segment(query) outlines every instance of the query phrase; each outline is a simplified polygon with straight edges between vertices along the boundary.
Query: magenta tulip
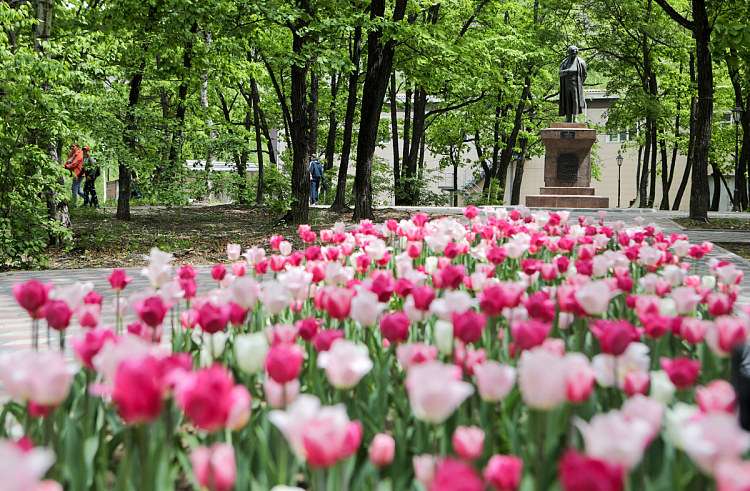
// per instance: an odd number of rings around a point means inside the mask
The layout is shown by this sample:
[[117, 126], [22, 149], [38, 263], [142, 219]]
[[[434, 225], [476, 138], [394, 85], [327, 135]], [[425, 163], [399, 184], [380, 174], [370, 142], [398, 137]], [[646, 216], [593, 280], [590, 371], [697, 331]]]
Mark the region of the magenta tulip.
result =
[[227, 305], [216, 306], [209, 301], [207, 301], [198, 309], [199, 318], [198, 322], [204, 332], [211, 334], [222, 331], [225, 329], [229, 321], [231, 313], [231, 308]]
[[280, 344], [272, 347], [268, 352], [265, 362], [265, 367], [271, 379], [280, 384], [285, 384], [297, 378], [301, 369], [304, 355], [304, 351], [300, 345], [286, 345]]
[[406, 314], [402, 311], [398, 311], [393, 313], [383, 315], [380, 322], [380, 326], [383, 337], [393, 344], [404, 342], [409, 338], [409, 331], [410, 321]]
[[482, 332], [487, 320], [485, 315], [472, 310], [468, 310], [462, 313], [453, 312], [452, 316], [452, 320], [454, 328], [454, 337], [462, 341], [467, 344], [472, 343], [480, 339]]
[[209, 432], [213, 432], [226, 426], [236, 394], [233, 396], [232, 392], [234, 385], [231, 374], [226, 368], [220, 364], [188, 374], [182, 382], [177, 385], [175, 399], [178, 405], [185, 411], [185, 415], [199, 427]]
[[46, 285], [36, 280], [31, 280], [26, 283], [14, 283], [13, 288], [13, 295], [20, 306], [29, 312], [29, 315], [33, 318], [38, 318], [40, 311], [47, 301], [48, 297], [48, 292], [53, 288], [51, 284]]
[[139, 318], [150, 327], [155, 328], [161, 325], [167, 313], [171, 307], [171, 304], [166, 304], [160, 296], [153, 296], [143, 300], [133, 301], [132, 306]]
[[159, 363], [157, 359], [149, 355], [143, 358], [127, 359], [119, 363], [114, 380], [112, 399], [116, 406], [121, 417], [126, 423], [135, 424], [153, 421], [162, 413], [162, 384], [158, 376], [159, 370]]
[[489, 460], [483, 472], [484, 478], [495, 491], [514, 491], [518, 489], [521, 481], [523, 465], [523, 461], [519, 457], [508, 455], [494, 455]]
[[61, 300], [50, 300], [44, 307], [42, 313], [49, 326], [53, 329], [60, 331], [64, 330], [69, 326], [72, 313], [67, 303]]
[[694, 385], [700, 372], [701, 364], [699, 360], [692, 360], [686, 357], [679, 357], [672, 359], [664, 357], [660, 359], [660, 365], [667, 373], [672, 383], [679, 389], [689, 389]]
[[124, 269], [113, 269], [113, 270], [110, 276], [106, 277], [110, 284], [113, 289], [119, 291], [125, 289], [126, 287], [133, 279], [132, 277], [128, 277]]

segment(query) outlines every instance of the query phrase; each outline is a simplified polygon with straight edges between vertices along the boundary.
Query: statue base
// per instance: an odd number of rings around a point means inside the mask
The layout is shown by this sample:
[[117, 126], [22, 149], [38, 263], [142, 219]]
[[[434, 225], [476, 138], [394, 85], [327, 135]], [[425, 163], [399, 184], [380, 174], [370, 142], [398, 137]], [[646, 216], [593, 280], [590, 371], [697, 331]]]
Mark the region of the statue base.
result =
[[596, 139], [597, 133], [595, 129], [589, 129], [585, 123], [552, 123], [551, 127], [541, 130], [541, 138], [546, 150], [545, 155], [545, 187], [539, 189], [541, 194], [526, 196], [526, 207], [572, 208], [609, 208], [609, 197], [595, 196], [595, 189], [590, 187], [591, 177], [591, 149]]

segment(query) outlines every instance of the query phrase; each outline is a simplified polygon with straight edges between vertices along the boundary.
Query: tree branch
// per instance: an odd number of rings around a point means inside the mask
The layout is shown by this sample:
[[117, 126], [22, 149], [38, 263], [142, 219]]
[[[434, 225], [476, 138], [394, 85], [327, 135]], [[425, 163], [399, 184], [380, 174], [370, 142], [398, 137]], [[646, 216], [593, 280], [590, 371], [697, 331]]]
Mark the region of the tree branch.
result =
[[680, 14], [669, 4], [667, 0], [655, 0], [670, 17], [679, 24], [685, 28], [691, 31], [695, 31], [695, 26], [694, 21], [690, 21]]

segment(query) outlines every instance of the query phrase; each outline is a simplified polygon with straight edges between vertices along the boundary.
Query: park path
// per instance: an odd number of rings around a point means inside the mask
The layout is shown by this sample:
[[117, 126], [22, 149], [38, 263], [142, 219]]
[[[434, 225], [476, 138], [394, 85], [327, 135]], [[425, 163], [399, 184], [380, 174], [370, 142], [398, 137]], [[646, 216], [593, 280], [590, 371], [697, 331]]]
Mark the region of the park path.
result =
[[[114, 324], [114, 313], [112, 307], [114, 295], [105, 276], [112, 272], [108, 269], [77, 269], [71, 270], [29, 271], [4, 273], [0, 274], [0, 352], [27, 349], [31, 348], [30, 331], [30, 321], [27, 315], [17, 304], [12, 294], [13, 283], [27, 281], [33, 278], [58, 285], [68, 285], [80, 280], [93, 282], [95, 291], [104, 297], [102, 313], [106, 324]], [[705, 241], [718, 242], [741, 242], [750, 243], [750, 232], [683, 230], [668, 218], [678, 216], [686, 216], [685, 212], [671, 212], [647, 210], [628, 210], [609, 209], [606, 223], [622, 220], [630, 227], [637, 216], [642, 216], [646, 225], [653, 222], [660, 227], [665, 234], [678, 233], [686, 234], [690, 242], [699, 244]], [[739, 287], [738, 303], [742, 305], [750, 305], [750, 262], [719, 247], [714, 247], [713, 252], [695, 263], [693, 273], [698, 274], [708, 274], [708, 262], [709, 258], [725, 259], [734, 263], [744, 271], [744, 278]], [[207, 293], [215, 284], [210, 275], [211, 265], [199, 265], [195, 268], [200, 272], [196, 279], [199, 284], [198, 294]], [[148, 280], [140, 274], [141, 268], [127, 268], [127, 274], [134, 278], [123, 293], [127, 297], [133, 292], [148, 286]], [[461, 214], [462, 208], [438, 207], [403, 207], [405, 211], [452, 215]], [[67, 339], [80, 335], [81, 329], [74, 320], [73, 325], [66, 333]], [[750, 218], [750, 213], [730, 214], [712, 213], [711, 216], [719, 217]], [[592, 215], [596, 211], [588, 210], [571, 210], [571, 214], [574, 218], [580, 215]], [[125, 320], [132, 322], [136, 319], [131, 312]], [[41, 343], [46, 346], [46, 332], [43, 332]], [[57, 347], [58, 343], [55, 335], [52, 345]]]

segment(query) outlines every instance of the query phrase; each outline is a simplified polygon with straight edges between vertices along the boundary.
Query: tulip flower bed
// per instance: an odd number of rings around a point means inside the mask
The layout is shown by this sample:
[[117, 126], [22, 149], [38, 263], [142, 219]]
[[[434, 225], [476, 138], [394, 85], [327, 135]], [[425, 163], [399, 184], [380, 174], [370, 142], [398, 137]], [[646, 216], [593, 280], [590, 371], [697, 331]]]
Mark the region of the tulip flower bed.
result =
[[[729, 384], [730, 352], [750, 334], [750, 316], [733, 305], [742, 273], [731, 263], [712, 261], [708, 276], [695, 276], [695, 263], [711, 250], [711, 244], [691, 245], [683, 235], [664, 236], [655, 225], [617, 222], [604, 226], [605, 215], [572, 219], [567, 212], [466, 208], [463, 220], [450, 217], [430, 221], [426, 215], [375, 225], [365, 220], [349, 231], [341, 224], [317, 234], [305, 225], [298, 230], [307, 250], [295, 251], [280, 235], [272, 238], [269, 252], [253, 246], [241, 257], [240, 245], [228, 245], [229, 266], [218, 264], [198, 277], [191, 266], [180, 267], [173, 278], [172, 255], [153, 249], [146, 274], [153, 288], [130, 293], [124, 270], [116, 270], [108, 277], [114, 292], [115, 326], [102, 325], [102, 297], [84, 283], [54, 288], [34, 280], [13, 287], [18, 303], [29, 312], [35, 350], [0, 355], [0, 380], [12, 399], [3, 406], [0, 433], [0, 491], [174, 490], [426, 490], [431, 491], [748, 490], [750, 435], [739, 427], [734, 388]], [[50, 349], [38, 339], [47, 326], [60, 333]], [[81, 323], [86, 335], [66, 340], [65, 329], [73, 322]], [[205, 296], [196, 296], [197, 280], [216, 286]], [[77, 364], [64, 357], [65, 342], [72, 346]]]

